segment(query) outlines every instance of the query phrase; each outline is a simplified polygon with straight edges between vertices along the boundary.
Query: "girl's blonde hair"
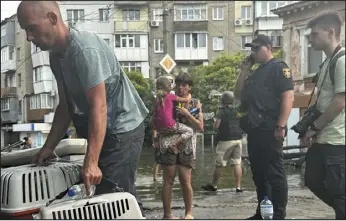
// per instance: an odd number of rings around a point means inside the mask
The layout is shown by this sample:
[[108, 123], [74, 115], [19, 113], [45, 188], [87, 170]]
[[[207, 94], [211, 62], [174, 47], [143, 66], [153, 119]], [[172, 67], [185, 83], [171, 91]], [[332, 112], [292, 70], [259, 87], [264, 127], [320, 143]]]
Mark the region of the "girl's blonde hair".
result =
[[167, 78], [163, 76], [161, 77], [159, 77], [156, 82], [156, 87], [157, 91], [156, 94], [156, 104], [162, 105], [162, 106], [164, 105], [164, 101], [166, 94], [169, 94], [171, 89], [171, 81]]

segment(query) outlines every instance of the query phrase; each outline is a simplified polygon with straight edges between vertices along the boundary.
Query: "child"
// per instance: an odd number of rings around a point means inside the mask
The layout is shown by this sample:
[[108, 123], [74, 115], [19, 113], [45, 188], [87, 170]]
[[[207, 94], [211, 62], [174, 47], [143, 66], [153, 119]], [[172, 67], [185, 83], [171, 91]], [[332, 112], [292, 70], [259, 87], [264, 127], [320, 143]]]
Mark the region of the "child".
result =
[[[157, 91], [156, 97], [154, 103], [154, 113], [152, 121], [153, 126], [156, 131], [161, 134], [181, 134], [180, 138], [174, 143], [170, 149], [176, 154], [179, 152], [177, 148], [181, 143], [188, 141], [192, 137], [193, 133], [193, 129], [183, 124], [179, 123], [175, 120], [173, 116], [174, 108], [174, 101], [179, 102], [183, 102], [185, 103], [191, 101], [191, 94], [186, 98], [182, 98], [170, 93], [172, 88], [170, 80], [164, 77], [161, 77], [157, 79], [156, 85]], [[157, 139], [153, 142], [158, 142]]]

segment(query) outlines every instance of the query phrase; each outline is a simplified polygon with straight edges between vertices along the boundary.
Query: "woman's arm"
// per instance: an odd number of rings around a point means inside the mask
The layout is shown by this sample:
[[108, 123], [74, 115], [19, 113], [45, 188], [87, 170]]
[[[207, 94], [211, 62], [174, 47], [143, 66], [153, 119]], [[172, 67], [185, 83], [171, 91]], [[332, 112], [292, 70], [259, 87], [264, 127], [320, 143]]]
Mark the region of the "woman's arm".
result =
[[187, 109], [183, 108], [182, 111], [184, 115], [188, 121], [189, 122], [196, 128], [201, 132], [205, 131], [204, 130], [203, 114], [202, 110], [202, 106], [200, 102], [198, 101], [196, 108], [198, 108], [200, 109], [199, 114], [197, 119], [192, 115], [191, 115]]

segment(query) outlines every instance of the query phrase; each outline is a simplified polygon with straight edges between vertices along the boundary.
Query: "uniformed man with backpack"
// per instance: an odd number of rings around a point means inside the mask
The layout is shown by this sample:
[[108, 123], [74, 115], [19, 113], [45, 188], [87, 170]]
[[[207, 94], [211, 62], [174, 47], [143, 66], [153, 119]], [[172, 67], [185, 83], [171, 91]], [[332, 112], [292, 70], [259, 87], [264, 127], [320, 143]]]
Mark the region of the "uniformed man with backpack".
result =
[[316, 103], [314, 107], [315, 112], [321, 112], [317, 116], [307, 113], [298, 124], [305, 126], [306, 130], [299, 131], [303, 141], [309, 148], [306, 157], [305, 183], [312, 192], [324, 202], [335, 210], [336, 219], [346, 219], [345, 212], [345, 48], [340, 46], [341, 42], [340, 35], [343, 21], [337, 13], [325, 13], [309, 21], [307, 28], [311, 30], [309, 41], [313, 49], [322, 51], [326, 54], [326, 59], [320, 67], [320, 71], [318, 75], [317, 86], [318, 90]]
[[[283, 143], [284, 139], [287, 134], [287, 123], [292, 107], [294, 99], [293, 85], [292, 78], [289, 67], [283, 62], [272, 57], [272, 43], [270, 37], [263, 35], [259, 35], [251, 43], [245, 44], [245, 47], [251, 47], [252, 53], [250, 57], [243, 62], [235, 87], [235, 95], [237, 99], [241, 101], [240, 113], [239, 114], [241, 127], [247, 135], [249, 160], [257, 193], [258, 206], [255, 215], [247, 219], [262, 219], [259, 204], [267, 195], [272, 202], [274, 211], [273, 219], [284, 219], [286, 216], [286, 207], [288, 195], [288, 191], [286, 175], [283, 163]], [[254, 63], [259, 63], [260, 65], [253, 73], [251, 69]]]

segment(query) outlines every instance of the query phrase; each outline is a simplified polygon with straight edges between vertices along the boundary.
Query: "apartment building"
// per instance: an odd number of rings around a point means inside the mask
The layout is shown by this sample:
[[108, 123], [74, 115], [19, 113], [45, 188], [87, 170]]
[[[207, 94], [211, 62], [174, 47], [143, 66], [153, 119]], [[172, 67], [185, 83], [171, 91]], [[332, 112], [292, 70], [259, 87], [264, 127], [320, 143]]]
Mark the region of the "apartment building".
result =
[[15, 33], [16, 35], [15, 26], [15, 16], [11, 16], [1, 22], [1, 145], [3, 146], [18, 141], [18, 134], [13, 133], [13, 129], [12, 125], [17, 122], [18, 116], [18, 99], [17, 92], [16, 69], [16, 61], [20, 55], [20, 51], [16, 49], [15, 42]]
[[115, 1], [114, 4], [114, 50], [117, 58], [125, 71], [138, 71], [142, 73], [145, 78], [149, 78], [149, 14], [149, 1]]
[[[160, 75], [165, 73], [161, 68], [159, 64], [160, 60], [168, 53], [177, 63], [177, 68], [173, 69], [173, 74], [177, 74], [180, 69], [185, 70], [191, 65], [207, 65], [209, 61], [216, 57], [222, 52], [232, 53], [238, 51], [241, 45], [237, 42], [234, 30], [233, 18], [234, 10], [234, 2], [218, 1], [193, 1], [185, 2], [179, 1], [175, 2], [169, 1], [165, 1], [157, 2], [151, 1], [149, 6], [150, 12], [150, 38], [149, 42], [150, 62], [150, 70], [152, 78], [156, 78]], [[163, 14], [165, 14], [166, 19], [163, 19]]]
[[239, 41], [241, 46], [241, 50], [245, 52], [246, 53], [251, 53], [251, 48], [245, 47], [243, 46], [247, 43], [251, 43], [253, 39], [254, 27], [254, 8], [253, 1], [235, 1], [234, 23], [234, 29], [237, 36], [237, 40]]
[[254, 21], [254, 35], [260, 34], [264, 34], [271, 37], [273, 44], [274, 48], [281, 48], [283, 43], [282, 36], [282, 31], [283, 19], [278, 16], [271, 11], [276, 8], [284, 6], [293, 2], [291, 1], [254, 1], [255, 18]]

